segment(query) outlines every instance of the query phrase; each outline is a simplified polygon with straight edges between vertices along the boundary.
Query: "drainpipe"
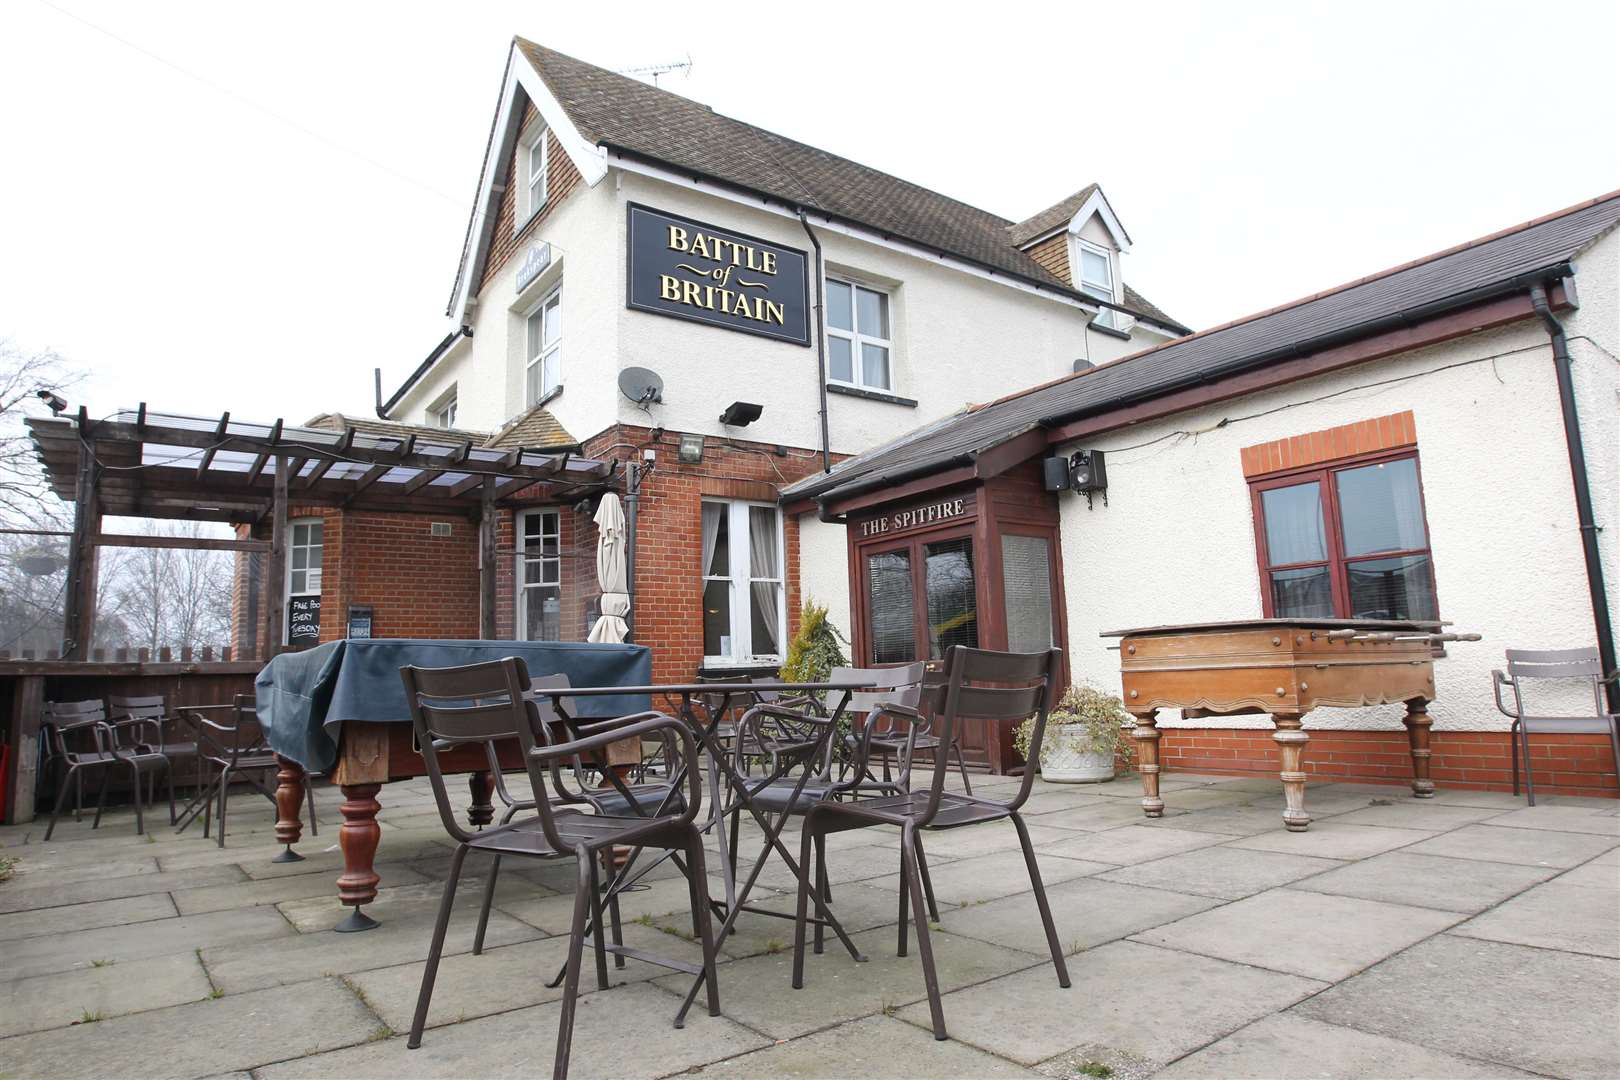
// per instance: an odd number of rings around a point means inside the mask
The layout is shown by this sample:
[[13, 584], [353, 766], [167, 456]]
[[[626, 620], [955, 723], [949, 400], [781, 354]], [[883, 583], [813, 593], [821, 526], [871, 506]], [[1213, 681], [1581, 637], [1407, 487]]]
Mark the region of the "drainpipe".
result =
[[[1589, 591], [1593, 611], [1600, 662], [1605, 676], [1613, 679], [1617, 670], [1615, 643], [1597, 538], [1599, 527], [1595, 521], [1572, 378], [1572, 363], [1564, 327], [1551, 311], [1544, 283], [1537, 282], [1531, 286], [1530, 296], [1534, 310], [1546, 326], [1551, 343]], [[1612, 681], [1606, 684], [1606, 696], [1610, 712], [1620, 711], [1620, 687]]]
[[637, 544], [637, 526], [641, 476], [639, 463], [632, 461], [626, 464], [626, 496], [625, 500], [626, 516], [626, 593], [629, 599], [629, 609], [624, 617], [627, 625], [626, 642], [633, 642], [635, 630], [635, 611], [634, 606], [636, 598], [635, 579]]
[[830, 472], [830, 447], [828, 409], [828, 397], [826, 387], [826, 361], [824, 332], [823, 299], [824, 264], [822, 246], [817, 235], [810, 225], [804, 210], [800, 208], [797, 215], [815, 250], [815, 262], [816, 296], [814, 308], [815, 315], [817, 360], [817, 387], [820, 408], [819, 415], [821, 442], [821, 453], [824, 473]]

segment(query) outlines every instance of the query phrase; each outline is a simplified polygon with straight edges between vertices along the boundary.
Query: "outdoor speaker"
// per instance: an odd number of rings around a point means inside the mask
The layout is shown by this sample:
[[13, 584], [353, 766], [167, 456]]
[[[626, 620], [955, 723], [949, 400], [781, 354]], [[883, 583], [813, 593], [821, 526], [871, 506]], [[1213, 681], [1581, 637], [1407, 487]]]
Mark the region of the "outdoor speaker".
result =
[[1043, 488], [1049, 492], [1059, 492], [1070, 488], [1070, 470], [1068, 462], [1060, 455], [1043, 459]]
[[1106, 490], [1107, 483], [1103, 451], [1078, 451], [1072, 457], [1069, 472], [1069, 486], [1075, 491], [1088, 493]]

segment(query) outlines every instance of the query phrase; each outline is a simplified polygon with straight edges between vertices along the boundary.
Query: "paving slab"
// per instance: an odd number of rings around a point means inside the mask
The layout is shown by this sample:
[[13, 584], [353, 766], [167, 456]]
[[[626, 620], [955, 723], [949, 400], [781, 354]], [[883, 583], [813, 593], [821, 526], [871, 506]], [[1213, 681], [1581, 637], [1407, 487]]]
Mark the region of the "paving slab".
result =
[[[874, 845], [867, 845], [836, 852], [828, 851], [826, 859], [828, 881], [834, 885], [898, 874], [900, 859], [899, 849]], [[777, 853], [773, 853], [760, 874], [758, 884], [780, 891], [796, 891], [798, 882]], [[758, 856], [763, 842], [751, 848], [743, 847], [738, 876], [746, 877], [747, 869]], [[930, 868], [942, 868], [953, 861], [950, 856], [936, 853], [926, 847], [929, 838], [925, 837], [924, 842]], [[800, 849], [795, 845], [788, 845], [795, 861], [799, 860]]]
[[[346, 1080], [408, 1080], [419, 1077], [488, 1080], [549, 1075], [553, 1063], [559, 1004], [542, 1005], [428, 1031], [419, 1049], [407, 1051], [403, 1035], [255, 1070], [259, 1080], [342, 1077]], [[569, 1076], [575, 1080], [626, 1080], [664, 1076], [759, 1048], [769, 1041], [724, 1017], [709, 1017], [702, 1008], [693, 1009], [684, 1029], [676, 1030], [669, 1023], [679, 1000], [647, 984], [633, 984], [578, 999]]]
[[[215, 984], [229, 994], [272, 987], [329, 975], [345, 975], [425, 959], [430, 945], [433, 927], [431, 919], [393, 920], [365, 932], [341, 934], [330, 931], [304, 935], [289, 930], [288, 936], [268, 941], [203, 948], [202, 960]], [[486, 947], [492, 948], [541, 936], [531, 927], [498, 912], [492, 912], [486, 935]], [[446, 955], [470, 951], [477, 918], [477, 906], [457, 906], [444, 944]], [[249, 912], [267, 912], [287, 925], [272, 907], [249, 908]]]
[[1606, 856], [1601, 857], [1579, 867], [1566, 872], [1556, 879], [1557, 884], [1614, 890], [1620, 888], [1620, 863]]
[[[1092, 876], [1052, 885], [1047, 892], [1059, 940], [1066, 953], [1073, 953], [1216, 906], [1214, 899], [1106, 881]], [[1021, 894], [941, 913], [943, 927], [952, 933], [1039, 955], [1046, 954], [1047, 944], [1032, 894]]]
[[1041, 851], [1063, 856], [1119, 865], [1131, 865], [1222, 843], [1225, 839], [1224, 835], [1165, 827], [1152, 828], [1136, 823], [1099, 832], [1078, 834], [1068, 833], [1065, 840], [1038, 846]]
[[[857, 964], [842, 947], [831, 943], [819, 957], [806, 948], [804, 988], [791, 989], [792, 952], [757, 956], [724, 964], [719, 975], [724, 1015], [775, 1039], [793, 1038], [839, 1022], [881, 1013], [927, 996], [914, 936], [906, 957], [896, 957], [896, 934], [887, 927], [854, 935], [856, 945], [869, 959]], [[947, 990], [972, 985], [1012, 971], [1042, 963], [1041, 957], [935, 931], [931, 939], [940, 985]], [[690, 985], [690, 976], [676, 975], [659, 979], [657, 984], [682, 995]], [[1058, 989], [1049, 959], [1043, 966], [1053, 991]]]
[[1257, 851], [1222, 846], [1204, 848], [1099, 874], [1102, 879], [1233, 900], [1343, 865], [1338, 861], [1267, 851]]
[[1238, 836], [1245, 836], [1284, 829], [1281, 808], [1248, 803], [1191, 811], [1183, 810], [1175, 806], [1172, 798], [1167, 798], [1164, 816], [1155, 819], [1141, 818], [1143, 826], [1159, 828], [1165, 827]]
[[1613, 1020], [1616, 1000], [1620, 1000], [1620, 961], [1442, 934], [1419, 944], [1295, 1007], [1295, 1013], [1452, 1053], [1553, 1076], [1607, 1078], [1620, 1074], [1620, 1043]]
[[[931, 852], [928, 856], [930, 876], [937, 903], [960, 905], [995, 899], [1017, 893], [1031, 893], [1032, 888], [1025, 860], [1021, 851], [982, 856], [936, 866]], [[1045, 886], [1112, 869], [1112, 864], [1037, 852], [1037, 863]], [[869, 886], [894, 895], [901, 887], [901, 876], [893, 874], [864, 882]]]
[[0, 994], [0, 1037], [66, 1026], [81, 1022], [86, 1014], [108, 1018], [133, 1012], [155, 1009], [207, 998], [212, 988], [201, 965], [193, 953], [176, 954], [133, 961], [122, 966], [115, 963], [6, 982]]
[[1616, 839], [1588, 834], [1501, 827], [1488, 824], [1466, 826], [1416, 844], [1404, 850], [1415, 853], [1561, 869], [1573, 867], [1620, 844]]
[[146, 1077], [192, 1077], [261, 1065], [289, 1053], [314, 1053], [362, 1041], [379, 1027], [375, 1018], [354, 995], [335, 978], [308, 982], [293, 992], [272, 991], [231, 996], [0, 1040], [0, 1071], [21, 1076], [100, 1077], [139, 1075]]
[[[926, 854], [931, 861], [937, 858], [962, 859], [1004, 852], [1020, 853], [1021, 849], [1015, 828], [1009, 820], [979, 826], [925, 832], [922, 837]], [[1073, 831], [1040, 824], [1039, 819], [1027, 818], [1025, 822], [1032, 843], [1038, 850], [1048, 845], [1073, 838]], [[854, 836], [869, 834], [879, 837], [879, 845], [899, 851], [901, 840], [898, 830], [890, 829], [852, 830], [829, 837], [829, 843], [835, 836]]]
[[[1033, 822], [1047, 827], [1086, 832], [1102, 831], [1147, 820], [1138, 802], [1118, 799], [1108, 799], [1070, 809], [1057, 809], [1034, 818]], [[1166, 809], [1165, 818], [1184, 821], [1190, 818], [1192, 812], [1182, 809]]]
[[[898, 921], [899, 896], [897, 890], [881, 888], [873, 881], [852, 883], [832, 888], [832, 912], [847, 932], [852, 934], [879, 926], [894, 924]], [[796, 895], [780, 894], [757, 901], [750, 896], [750, 905], [790, 914], [796, 912]], [[791, 941], [793, 923], [766, 917], [757, 921], [768, 937]], [[738, 926], [746, 930], [757, 919], [746, 914], [739, 919]], [[722, 943], [722, 951], [731, 951], [730, 943]], [[814, 915], [814, 908], [811, 904], [809, 911]]]
[[1459, 914], [1289, 889], [1276, 889], [1140, 933], [1130, 939], [1329, 982], [1342, 980], [1380, 960], [1461, 921]]
[[1539, 804], [1535, 807], [1527, 807], [1490, 819], [1493, 826], [1587, 833], [1620, 838], [1620, 817], [1610, 813], [1615, 807], [1601, 808], [1577, 806]]
[[255, 908], [156, 920], [141, 925], [138, 931], [113, 926], [15, 941], [5, 946], [5, 968], [7, 976], [17, 978], [87, 967], [97, 960], [114, 960], [120, 964], [172, 953], [192, 954], [193, 950], [234, 942], [259, 942], [267, 939], [296, 937], [296, 933], [273, 908]]
[[1464, 923], [1455, 930], [1457, 934], [1549, 949], [1559, 949], [1620, 959], [1620, 896], [1611, 890], [1587, 888], [1553, 882], [1538, 886]]
[[1481, 791], [1440, 787], [1432, 798], [1433, 802], [1444, 805], [1487, 807], [1493, 807], [1508, 811], [1523, 807], [1526, 803], [1525, 796], [1502, 791]]
[[1428, 800], [1419, 800], [1409, 797], [1392, 798], [1387, 802], [1336, 816], [1339, 823], [1439, 831], [1454, 829], [1475, 822], [1499, 816], [1504, 812], [1500, 808], [1441, 804]]
[[28, 885], [29, 878], [24, 875], [13, 878], [0, 892], [0, 913], [78, 904], [241, 882], [247, 880], [245, 874], [235, 865], [220, 865], [170, 873], [144, 872], [131, 875], [90, 878], [70, 883], [54, 884], [54, 875], [44, 876], [51, 884]]
[[[488, 949], [476, 957], [469, 952], [444, 957], [439, 967], [428, 1019], [429, 1028], [559, 1000], [563, 990], [545, 986], [566, 961], [568, 939], [563, 935]], [[354, 974], [347, 978], [384, 1022], [397, 1032], [409, 1031], [425, 965], [424, 960]], [[699, 945], [639, 924], [624, 927], [625, 943], [651, 954], [701, 964]], [[623, 969], [613, 967], [609, 959], [610, 987], [669, 975], [669, 969], [628, 958]], [[580, 987], [583, 994], [598, 992], [590, 941], [586, 943]]]
[[[375, 901], [366, 907], [367, 914], [380, 921], [433, 918], [443, 898], [444, 879], [435, 880], [407, 868], [396, 876], [385, 875]], [[302, 934], [329, 931], [348, 915], [349, 909], [337, 898], [335, 884], [329, 881], [326, 888], [312, 895], [282, 901], [276, 905], [285, 918]], [[514, 873], [503, 872], [497, 880], [496, 902], [521, 901], [557, 895], [555, 891]], [[475, 910], [481, 904], [486, 881], [483, 875], [464, 872], [457, 887], [456, 908], [467, 905]]]
[[1284, 829], [1228, 841], [1225, 846], [1255, 850], [1262, 850], [1342, 860], [1364, 859], [1383, 852], [1410, 845], [1435, 834], [1416, 830], [1349, 824], [1330, 819], [1315, 821], [1306, 832], [1294, 832]]
[[1262, 1019], [1182, 1059], [1155, 1075], [1155, 1080], [1272, 1080], [1285, 1076], [1302, 1080], [1358, 1080], [1368, 1077], [1443, 1077], [1453, 1080], [1518, 1077], [1532, 1075], [1496, 1064], [1477, 1062], [1410, 1043], [1284, 1012]]
[[140, 923], [171, 917], [177, 914], [173, 903], [166, 893], [145, 895], [44, 908], [0, 915], [0, 942], [106, 927]]
[[1418, 854], [1404, 850], [1390, 852], [1291, 884], [1290, 888], [1470, 914], [1482, 911], [1551, 877], [1555, 869]]
[[813, 1034], [704, 1067], [698, 1075], [704, 1080], [757, 1080], [762, 1077], [814, 1080], [831, 1076], [859, 1077], [863, 1080], [914, 1080], [919, 1076], [948, 1080], [976, 1078], [1018, 1078], [1041, 1080], [1043, 1075], [977, 1049], [959, 1040], [936, 1042], [930, 1033], [899, 1019], [879, 1015], [851, 1021]]
[[58, 848], [29, 845], [21, 848], [7, 849], [6, 854], [18, 861], [9, 885], [18, 889], [31, 889], [46, 881], [54, 886], [156, 873], [160, 870], [158, 860], [131, 845], [122, 853], [88, 861], [64, 860]]
[[[1069, 991], [1057, 988], [1049, 964], [943, 997], [945, 1021], [953, 1037], [1021, 1064], [1032, 1065], [1082, 1044], [1097, 1044], [1157, 1063], [1167, 1063], [1258, 1018], [1286, 1007], [1323, 987], [1319, 982], [1123, 940], [1085, 952], [1069, 960], [1074, 985]], [[900, 1009], [899, 1017], [922, 1027], [930, 1024], [927, 1001]]]
[[[691, 910], [690, 895], [685, 877], [661, 879], [647, 883], [646, 887], [620, 893], [621, 920], [633, 921], [643, 916], [656, 917], [676, 912], [688, 915]], [[497, 902], [496, 909], [550, 934], [568, 933], [572, 920], [573, 900], [571, 892]], [[475, 913], [482, 894], [470, 892], [458, 897], [455, 911], [465, 908]], [[709, 896], [722, 899], [725, 895], [723, 880], [711, 874], [708, 879]], [[780, 894], [755, 886], [748, 903], [762, 902]]]
[[[192, 914], [262, 905], [313, 897], [329, 897], [336, 904], [336, 873], [316, 871], [307, 874], [259, 880], [245, 878], [230, 883], [175, 890], [172, 895], [180, 914]], [[384, 883], [397, 885], [416, 884], [430, 879], [406, 864], [380, 864], [376, 868]]]

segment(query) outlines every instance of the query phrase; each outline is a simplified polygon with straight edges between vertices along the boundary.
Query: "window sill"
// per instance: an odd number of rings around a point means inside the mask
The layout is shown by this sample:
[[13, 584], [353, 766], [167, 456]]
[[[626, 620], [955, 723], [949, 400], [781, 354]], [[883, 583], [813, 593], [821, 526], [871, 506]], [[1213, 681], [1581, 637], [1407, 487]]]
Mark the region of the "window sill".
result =
[[1100, 323], [1095, 320], [1088, 324], [1090, 329], [1100, 332], [1118, 339], [1127, 341], [1131, 340], [1131, 336], [1129, 332], [1120, 330], [1110, 326]]
[[825, 387], [828, 392], [898, 405], [914, 409], [919, 404], [916, 400], [884, 392], [838, 383], [828, 382]]
[[520, 219], [514, 218], [513, 236], [520, 236], [536, 219], [546, 207], [549, 201], [549, 196]]
[[545, 406], [562, 395], [564, 387], [560, 384], [551, 390], [543, 394], [533, 402], [526, 406], [523, 411], [526, 412], [531, 409]]

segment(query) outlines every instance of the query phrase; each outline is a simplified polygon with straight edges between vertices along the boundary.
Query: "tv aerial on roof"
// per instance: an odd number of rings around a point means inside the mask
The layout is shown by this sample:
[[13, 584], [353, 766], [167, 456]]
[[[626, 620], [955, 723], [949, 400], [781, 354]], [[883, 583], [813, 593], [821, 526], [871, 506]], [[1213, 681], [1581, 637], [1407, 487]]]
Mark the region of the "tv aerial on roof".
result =
[[618, 376], [618, 386], [625, 397], [645, 410], [652, 404], [662, 404], [663, 378], [649, 368], [631, 366], [623, 369]]

